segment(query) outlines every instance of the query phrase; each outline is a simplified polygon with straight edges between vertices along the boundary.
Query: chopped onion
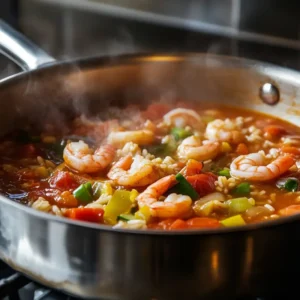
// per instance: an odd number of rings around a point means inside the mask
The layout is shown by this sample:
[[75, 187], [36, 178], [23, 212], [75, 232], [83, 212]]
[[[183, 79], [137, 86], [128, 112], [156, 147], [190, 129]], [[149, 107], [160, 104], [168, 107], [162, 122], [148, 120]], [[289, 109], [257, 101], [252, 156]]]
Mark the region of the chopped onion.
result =
[[245, 215], [245, 217], [250, 219], [260, 217], [267, 216], [273, 213], [271, 210], [266, 207], [262, 206], [255, 206], [248, 209], [247, 210], [244, 215]]
[[222, 193], [218, 192], [214, 192], [214, 193], [209, 194], [201, 198], [195, 202], [195, 205], [200, 205], [200, 206], [210, 201], [216, 200], [222, 202], [224, 202], [226, 199], [224, 195]]
[[194, 205], [193, 209], [194, 209], [195, 214], [199, 216], [208, 216], [214, 212], [224, 212], [228, 210], [228, 204], [225, 202], [221, 202], [217, 200], [213, 200], [206, 203], [202, 205]]
[[223, 202], [227, 199], [226, 198], [223, 194], [218, 192], [214, 192], [203, 197], [196, 201], [195, 202], [193, 208], [194, 212], [199, 216], [207, 216], [211, 214], [213, 212], [217, 210], [226, 210], [228, 209], [228, 205]]

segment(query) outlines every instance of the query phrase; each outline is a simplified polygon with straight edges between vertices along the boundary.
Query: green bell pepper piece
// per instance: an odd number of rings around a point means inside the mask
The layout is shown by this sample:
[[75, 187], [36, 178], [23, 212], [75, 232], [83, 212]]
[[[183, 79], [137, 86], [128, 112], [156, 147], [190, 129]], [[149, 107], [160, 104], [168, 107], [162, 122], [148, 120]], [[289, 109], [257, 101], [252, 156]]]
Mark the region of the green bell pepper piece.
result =
[[93, 200], [92, 193], [92, 186], [90, 182], [86, 182], [88, 183], [81, 184], [77, 189], [76, 188], [73, 192], [74, 197], [81, 202], [86, 203], [90, 202]]
[[178, 182], [171, 190], [170, 188], [170, 192], [174, 192], [175, 193], [189, 196], [192, 200], [196, 200], [199, 199], [199, 196], [197, 192], [192, 186], [185, 178], [181, 173], [179, 173], [176, 175], [176, 179]]
[[241, 197], [243, 198], [235, 198], [227, 201], [227, 202], [229, 205], [229, 213], [230, 215], [234, 215], [242, 213], [253, 206], [246, 197]]
[[192, 134], [191, 132], [186, 130], [182, 128], [178, 128], [176, 127], [171, 129], [171, 133], [177, 142], [178, 141], [184, 139]]

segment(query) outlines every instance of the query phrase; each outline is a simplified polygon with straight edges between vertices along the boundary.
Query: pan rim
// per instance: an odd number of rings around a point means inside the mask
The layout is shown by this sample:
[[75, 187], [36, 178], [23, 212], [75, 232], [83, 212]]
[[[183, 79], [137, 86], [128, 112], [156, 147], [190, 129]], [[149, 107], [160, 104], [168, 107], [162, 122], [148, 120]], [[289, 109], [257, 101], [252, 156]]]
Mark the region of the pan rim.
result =
[[[264, 73], [267, 75], [274, 74], [281, 79], [292, 81], [300, 85], [300, 72], [287, 67], [280, 66], [275, 64], [252, 59], [240, 56], [234, 56], [213, 54], [202, 52], [147, 52], [143, 53], [126, 54], [118, 55], [94, 56], [72, 59], [59, 60], [43, 65], [36, 69], [28, 71], [22, 71], [16, 74], [11, 75], [0, 80], [0, 89], [8, 85], [16, 83], [16, 81], [24, 79], [30, 74], [34, 74], [49, 71], [55, 72], [57, 68], [68, 67], [82, 67], [83, 69], [87, 69], [91, 66], [95, 67], [95, 62], [97, 67], [108, 67], [121, 66], [140, 63], [142, 62], [146, 63], [157, 62], [166, 63], [169, 61], [183, 61], [188, 58], [201, 59], [210, 59], [216, 62], [221, 62], [226, 67], [230, 66], [246, 68], [251, 70], [259, 70], [264, 69]], [[62, 69], [59, 73], [63, 74]], [[66, 69], [69, 71], [72, 69]]]
[[[119, 66], [144, 62], [167, 62], [173, 60], [183, 61], [188, 58], [201, 59], [205, 58], [214, 60], [217, 62], [222, 62], [224, 66], [242, 67], [254, 70], [258, 70], [263, 69], [265, 74], [271, 74], [275, 72], [276, 76], [283, 80], [292, 81], [300, 86], [300, 72], [273, 64], [247, 58], [215, 54], [211, 54], [198, 52], [151, 52], [147, 53], [139, 53], [108, 56], [97, 56], [59, 61], [45, 65], [37, 69], [29, 71], [24, 71], [0, 80], [0, 89], [22, 80], [31, 74], [37, 74], [41, 72], [50, 71], [55, 72], [56, 69], [63, 67], [70, 71], [69, 67], [75, 66], [87, 69], [91, 66], [95, 67], [95, 62], [97, 67], [108, 67]], [[0, 195], [0, 201], [18, 210], [23, 211], [33, 217], [42, 218], [50, 222], [62, 223], [86, 229], [107, 232], [111, 232], [117, 234], [150, 235], [159, 236], [173, 236], [210, 235], [249, 232], [272, 227], [276, 227], [295, 222], [300, 221], [300, 214], [288, 216], [283, 216], [274, 220], [268, 220], [257, 223], [233, 227], [227, 227], [211, 229], [201, 229], [177, 230], [167, 231], [163, 230], [112, 228], [111, 226], [91, 223], [84, 221], [77, 221], [64, 217], [55, 216], [45, 212], [39, 211], [20, 203], [14, 201], [3, 195]], [[62, 69], [59, 73], [63, 74]]]

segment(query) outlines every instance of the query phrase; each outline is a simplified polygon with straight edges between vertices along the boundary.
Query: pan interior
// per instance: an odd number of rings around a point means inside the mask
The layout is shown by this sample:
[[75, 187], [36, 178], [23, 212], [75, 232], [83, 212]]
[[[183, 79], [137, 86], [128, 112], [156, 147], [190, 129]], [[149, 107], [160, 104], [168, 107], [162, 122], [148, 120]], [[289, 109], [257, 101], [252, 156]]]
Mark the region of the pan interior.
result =
[[[113, 107], [123, 107], [129, 104], [147, 105], [152, 102], [164, 102], [171, 103], [178, 100], [218, 105], [227, 105], [251, 109], [270, 114], [277, 117], [282, 118], [296, 125], [300, 126], [300, 99], [298, 93], [300, 82], [300, 76], [295, 72], [281, 68], [241, 59], [201, 54], [187, 54], [183, 55], [165, 55], [127, 56], [112, 58], [90, 59], [79, 61], [61, 63], [29, 73], [24, 73], [0, 84], [0, 134], [5, 134], [15, 127], [29, 122], [41, 127], [48, 123], [56, 125], [60, 128], [75, 114], [84, 114], [88, 116], [105, 116], [107, 109]], [[275, 85], [280, 93], [280, 101], [275, 105], [265, 104], [260, 97], [260, 88], [265, 82]]]

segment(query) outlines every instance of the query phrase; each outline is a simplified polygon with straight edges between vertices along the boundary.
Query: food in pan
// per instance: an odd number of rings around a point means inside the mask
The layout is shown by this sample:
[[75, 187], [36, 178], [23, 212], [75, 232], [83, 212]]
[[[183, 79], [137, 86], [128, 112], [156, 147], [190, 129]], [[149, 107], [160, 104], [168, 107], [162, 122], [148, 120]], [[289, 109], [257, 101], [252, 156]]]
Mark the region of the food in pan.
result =
[[5, 196], [41, 211], [75, 220], [104, 224], [114, 228], [176, 230], [200, 229], [239, 226], [282, 217], [300, 212], [300, 129], [296, 126], [272, 117], [251, 111], [228, 107], [205, 107], [201, 104], [184, 104], [170, 105], [157, 103], [140, 110], [133, 106], [122, 110], [111, 111], [106, 120], [80, 116], [73, 120], [68, 127], [57, 133], [50, 125], [41, 132], [29, 127], [15, 132], [5, 137], [0, 144], [0, 191]]

